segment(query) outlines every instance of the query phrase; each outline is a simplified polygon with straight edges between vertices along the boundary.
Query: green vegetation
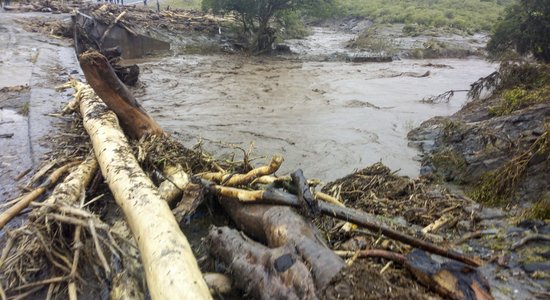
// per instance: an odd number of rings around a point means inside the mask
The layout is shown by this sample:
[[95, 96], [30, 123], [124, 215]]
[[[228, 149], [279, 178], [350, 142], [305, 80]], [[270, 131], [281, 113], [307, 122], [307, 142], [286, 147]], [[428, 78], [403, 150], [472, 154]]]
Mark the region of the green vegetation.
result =
[[496, 116], [508, 115], [517, 110], [539, 103], [550, 102], [550, 65], [544, 64], [534, 64], [522, 63], [520, 64], [503, 64], [500, 69], [500, 79], [495, 95], [501, 99], [495, 106], [489, 107], [489, 113]]
[[163, 8], [164, 7], [169, 7], [172, 9], [183, 9], [196, 10], [200, 10], [201, 8], [201, 0], [162, 0], [161, 4]]
[[29, 102], [25, 102], [20, 108], [19, 113], [24, 116], [28, 116], [30, 109], [30, 104]]
[[487, 48], [492, 55], [498, 58], [504, 56], [511, 51], [513, 51], [522, 56], [531, 55], [536, 59], [542, 62], [550, 63], [550, 1], [546, 0], [517, 0], [514, 5], [510, 6], [506, 11], [504, 18], [497, 24], [496, 29], [489, 42]]
[[550, 218], [550, 193], [545, 194], [541, 199], [534, 203], [532, 207], [526, 210], [522, 216], [523, 219], [534, 219], [549, 220]]
[[413, 34], [423, 29], [432, 28], [450, 28], [470, 32], [491, 30], [506, 5], [511, 4], [512, 0], [465, 0], [461, 1], [451, 0], [371, 0], [367, 1], [361, 0], [334, 0], [335, 2], [331, 8], [335, 14], [342, 16], [362, 16], [370, 19], [378, 23], [398, 23], [409, 24], [404, 29], [405, 33]]
[[292, 15], [288, 15], [289, 12], [299, 9], [306, 9], [324, 0], [296, 0], [292, 1], [284, 0], [202, 0], [202, 6], [203, 10], [210, 10], [215, 13], [233, 13], [238, 23], [242, 25], [241, 37], [245, 38], [251, 49], [258, 53], [267, 52], [271, 49], [276, 37], [275, 35], [276, 31], [271, 25], [272, 20], [278, 16], [282, 18], [287, 13], [287, 20], [291, 20]]

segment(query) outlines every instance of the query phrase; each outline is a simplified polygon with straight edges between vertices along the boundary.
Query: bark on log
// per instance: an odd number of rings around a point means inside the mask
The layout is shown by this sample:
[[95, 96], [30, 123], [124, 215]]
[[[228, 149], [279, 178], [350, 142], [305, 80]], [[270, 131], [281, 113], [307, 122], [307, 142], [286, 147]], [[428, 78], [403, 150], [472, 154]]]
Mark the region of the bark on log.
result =
[[[435, 254], [454, 259], [469, 265], [477, 267], [481, 265], [482, 261], [476, 257], [470, 257], [450, 249], [446, 249], [426, 241], [418, 239], [388, 227], [379, 221], [372, 215], [362, 211], [338, 206], [324, 202], [319, 202], [319, 209], [323, 214], [364, 227], [375, 232], [381, 233], [388, 237]], [[240, 189], [220, 186], [206, 183], [210, 191], [221, 196], [230, 198], [249, 203], [256, 201], [262, 201], [266, 204], [274, 204], [300, 207], [300, 203], [295, 195], [272, 189], [257, 191], [248, 191]]]
[[[207, 241], [211, 254], [219, 258], [226, 264], [230, 266], [234, 276], [240, 280], [235, 280], [235, 285], [249, 295], [257, 299], [316, 299], [315, 290], [312, 278], [307, 266], [300, 261], [299, 257], [287, 248], [283, 247], [272, 249], [246, 238], [236, 230], [225, 227], [213, 228], [208, 232]], [[281, 258], [290, 262], [285, 264], [280, 264]]]
[[117, 118], [95, 94], [91, 88], [75, 81], [75, 88], [80, 92], [80, 108], [86, 130], [91, 138], [97, 160], [117, 203], [122, 209], [132, 232], [137, 242], [143, 263], [149, 291], [153, 299], [211, 299], [208, 288], [203, 278], [189, 244], [179, 227], [166, 202], [162, 200], [156, 187], [141, 169], [131, 150], [123, 133], [118, 124]]
[[472, 299], [479, 300], [493, 300], [488, 282], [478, 270], [462, 263], [454, 261], [445, 262], [440, 264], [431, 259], [426, 253], [417, 249], [413, 251], [406, 256], [405, 266], [421, 283], [435, 291], [446, 298], [457, 300], [468, 300]]
[[235, 200], [229, 199], [223, 199], [222, 204], [231, 217], [242, 231], [256, 239], [266, 243], [270, 248], [285, 247], [294, 251], [307, 262], [311, 269], [315, 284], [318, 290], [322, 290], [331, 280], [345, 265], [344, 261], [330, 250], [326, 245], [321, 235], [312, 223], [307, 221], [304, 217], [295, 212], [295, 210], [289, 207], [266, 205], [245, 205]]
[[131, 138], [138, 139], [145, 135], [166, 135], [162, 129], [146, 112], [123, 83], [119, 79], [105, 57], [97, 51], [88, 51], [81, 55], [79, 60], [82, 69], [88, 82], [96, 93], [113, 112], [118, 116], [121, 126]]

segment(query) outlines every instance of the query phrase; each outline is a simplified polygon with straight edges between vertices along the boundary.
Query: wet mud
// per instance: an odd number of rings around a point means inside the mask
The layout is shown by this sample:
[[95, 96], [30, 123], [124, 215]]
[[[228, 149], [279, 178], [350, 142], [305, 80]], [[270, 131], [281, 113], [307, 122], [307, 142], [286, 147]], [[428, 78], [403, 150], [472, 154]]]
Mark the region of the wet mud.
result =
[[61, 120], [48, 115], [58, 112], [61, 107], [70, 97], [70, 92], [60, 93], [56, 91], [55, 87], [65, 82], [70, 74], [78, 74], [79, 67], [70, 41], [59, 38], [38, 33], [27, 32], [22, 28], [27, 21], [39, 18], [61, 20], [70, 19], [70, 15], [56, 15], [32, 13], [0, 13], [0, 52], [0, 204], [12, 198], [20, 192], [18, 186], [26, 182], [23, 175], [27, 173], [32, 174], [31, 170], [36, 171], [42, 158], [47, 154], [50, 148], [48, 136], [54, 132], [55, 126]]

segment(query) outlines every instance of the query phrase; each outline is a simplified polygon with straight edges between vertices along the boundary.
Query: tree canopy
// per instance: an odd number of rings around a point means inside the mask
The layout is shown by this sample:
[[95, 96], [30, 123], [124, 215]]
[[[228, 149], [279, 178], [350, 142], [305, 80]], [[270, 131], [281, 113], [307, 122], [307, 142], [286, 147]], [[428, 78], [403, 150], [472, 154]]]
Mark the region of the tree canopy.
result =
[[243, 28], [243, 33], [252, 37], [254, 46], [257, 51], [264, 51], [270, 48], [274, 40], [274, 31], [269, 27], [269, 23], [273, 16], [284, 11], [297, 9], [306, 7], [317, 2], [323, 2], [327, 0], [203, 0], [202, 5], [203, 9], [207, 10], [211, 9], [214, 13], [235, 13]]
[[527, 55], [532, 54], [535, 59], [545, 62], [550, 62], [550, 0], [519, 0], [507, 9], [504, 18], [498, 23], [494, 32], [487, 46], [488, 52], [497, 57], [510, 50], [514, 50], [521, 55]]

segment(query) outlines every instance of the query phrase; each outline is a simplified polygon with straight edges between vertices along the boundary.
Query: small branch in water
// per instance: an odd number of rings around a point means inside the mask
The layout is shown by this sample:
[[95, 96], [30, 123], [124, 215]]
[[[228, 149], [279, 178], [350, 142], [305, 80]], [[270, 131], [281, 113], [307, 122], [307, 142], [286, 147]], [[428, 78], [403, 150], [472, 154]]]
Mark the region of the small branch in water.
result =
[[452, 97], [453, 97], [456, 92], [469, 92], [469, 90], [450, 90], [436, 96], [432, 96], [425, 98], [424, 98], [419, 102], [431, 104], [444, 103], [448, 103]]

